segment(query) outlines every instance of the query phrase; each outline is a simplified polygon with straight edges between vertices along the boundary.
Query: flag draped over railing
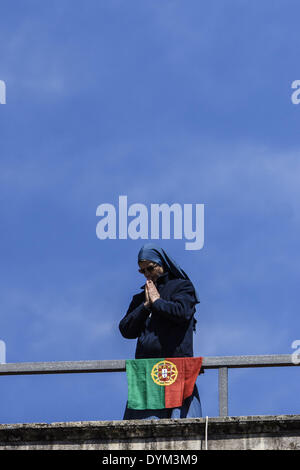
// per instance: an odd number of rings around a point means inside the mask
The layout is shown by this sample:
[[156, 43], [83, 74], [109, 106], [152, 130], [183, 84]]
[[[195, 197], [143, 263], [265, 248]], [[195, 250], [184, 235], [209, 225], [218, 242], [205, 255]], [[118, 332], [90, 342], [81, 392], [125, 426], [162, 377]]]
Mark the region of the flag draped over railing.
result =
[[197, 377], [200, 373], [202, 364], [202, 357], [183, 357], [179, 358], [156, 358], [146, 359], [126, 360], [126, 370], [128, 385], [128, 408], [133, 409], [159, 409], [180, 407], [185, 399], [192, 395]]

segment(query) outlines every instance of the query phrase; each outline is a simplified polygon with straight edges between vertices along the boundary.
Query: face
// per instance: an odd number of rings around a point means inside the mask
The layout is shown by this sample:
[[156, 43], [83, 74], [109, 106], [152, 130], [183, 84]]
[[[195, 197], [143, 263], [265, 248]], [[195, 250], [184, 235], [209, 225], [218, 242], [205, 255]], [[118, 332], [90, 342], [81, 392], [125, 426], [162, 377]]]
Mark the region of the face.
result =
[[141, 261], [138, 263], [140, 268], [139, 271], [140, 272], [145, 276], [147, 280], [152, 280], [154, 283], [158, 278], [164, 272], [163, 267], [151, 261], [144, 260], [146, 261]]

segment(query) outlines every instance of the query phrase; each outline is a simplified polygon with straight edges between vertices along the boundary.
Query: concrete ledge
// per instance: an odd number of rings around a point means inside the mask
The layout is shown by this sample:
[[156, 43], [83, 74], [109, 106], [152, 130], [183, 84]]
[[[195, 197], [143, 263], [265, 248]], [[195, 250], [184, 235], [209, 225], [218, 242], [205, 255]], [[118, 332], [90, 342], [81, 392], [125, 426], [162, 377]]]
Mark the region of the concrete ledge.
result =
[[[119, 421], [96, 421], [57, 423], [49, 423], [4, 424], [0, 425], [0, 450], [29, 450], [33, 449], [54, 450], [66, 449], [75, 450], [200, 450], [205, 448], [206, 430], [206, 418], [196, 418], [195, 419]], [[300, 415], [280, 415], [278, 416], [260, 416], [216, 417], [208, 418], [207, 437], [208, 450], [300, 450]]]

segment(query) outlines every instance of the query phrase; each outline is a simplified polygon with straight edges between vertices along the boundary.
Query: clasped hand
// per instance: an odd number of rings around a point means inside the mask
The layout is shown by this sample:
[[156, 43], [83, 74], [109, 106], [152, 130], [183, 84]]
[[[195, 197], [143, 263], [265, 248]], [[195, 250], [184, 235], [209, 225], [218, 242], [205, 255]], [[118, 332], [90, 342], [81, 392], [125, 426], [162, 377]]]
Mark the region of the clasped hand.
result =
[[146, 308], [149, 308], [151, 305], [153, 303], [158, 299], [160, 298], [160, 295], [153, 281], [151, 280], [147, 280], [145, 286], [145, 302], [144, 304]]

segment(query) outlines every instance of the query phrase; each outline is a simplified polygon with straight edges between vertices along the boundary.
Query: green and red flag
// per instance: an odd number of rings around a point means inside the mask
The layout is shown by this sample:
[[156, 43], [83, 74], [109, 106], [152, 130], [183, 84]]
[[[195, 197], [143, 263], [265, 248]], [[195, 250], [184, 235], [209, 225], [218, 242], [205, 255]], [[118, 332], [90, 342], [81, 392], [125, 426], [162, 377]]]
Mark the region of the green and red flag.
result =
[[194, 387], [197, 377], [200, 373], [203, 357], [181, 357], [179, 358], [156, 358], [146, 359], [126, 360], [126, 370], [128, 385], [128, 408], [133, 409], [159, 409], [180, 407], [185, 399], [192, 395]]

